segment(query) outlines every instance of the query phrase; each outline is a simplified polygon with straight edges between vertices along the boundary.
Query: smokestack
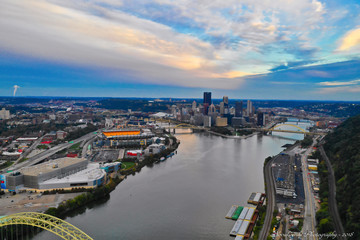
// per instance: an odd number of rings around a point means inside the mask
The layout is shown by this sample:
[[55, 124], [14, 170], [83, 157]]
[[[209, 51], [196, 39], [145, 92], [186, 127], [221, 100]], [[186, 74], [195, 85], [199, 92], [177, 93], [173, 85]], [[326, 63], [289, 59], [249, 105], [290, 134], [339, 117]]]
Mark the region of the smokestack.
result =
[[17, 85], [14, 85], [14, 90], [13, 94], [14, 98], [16, 94], [18, 88], [21, 88]]

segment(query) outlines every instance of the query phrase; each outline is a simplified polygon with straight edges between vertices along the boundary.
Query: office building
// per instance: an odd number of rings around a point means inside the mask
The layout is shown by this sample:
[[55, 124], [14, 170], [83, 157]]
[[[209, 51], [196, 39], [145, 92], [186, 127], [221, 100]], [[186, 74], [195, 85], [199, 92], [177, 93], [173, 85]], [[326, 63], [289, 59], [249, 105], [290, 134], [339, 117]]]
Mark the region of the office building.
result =
[[208, 103], [204, 103], [203, 106], [203, 113], [204, 115], [208, 115], [209, 105]]
[[208, 113], [209, 115], [215, 113], [216, 113], [216, 108], [214, 104], [211, 104], [209, 107]]
[[221, 117], [217, 117], [216, 120], [216, 126], [220, 127], [224, 127], [227, 126], [228, 119], [226, 118]]
[[196, 101], [194, 100], [192, 104], [192, 110], [195, 111], [196, 111], [197, 105]]
[[247, 116], [252, 117], [253, 115], [253, 105], [251, 101], [249, 99], [247, 102]]
[[264, 126], [265, 124], [265, 113], [261, 112], [258, 112], [257, 117], [257, 125], [260, 126]]
[[203, 102], [204, 104], [208, 104], [208, 106], [210, 106], [212, 102], [211, 99], [211, 92], [204, 92]]
[[243, 102], [241, 101], [237, 101], [235, 104], [235, 117], [242, 117], [243, 106]]
[[212, 126], [211, 121], [211, 116], [204, 116], [203, 121], [204, 128], [205, 127], [211, 127]]
[[220, 105], [220, 113], [222, 116], [225, 112], [224, 109], [225, 111], [224, 102], [221, 102]]
[[228, 97], [229, 96], [223, 96], [224, 107], [227, 108], [229, 104]]

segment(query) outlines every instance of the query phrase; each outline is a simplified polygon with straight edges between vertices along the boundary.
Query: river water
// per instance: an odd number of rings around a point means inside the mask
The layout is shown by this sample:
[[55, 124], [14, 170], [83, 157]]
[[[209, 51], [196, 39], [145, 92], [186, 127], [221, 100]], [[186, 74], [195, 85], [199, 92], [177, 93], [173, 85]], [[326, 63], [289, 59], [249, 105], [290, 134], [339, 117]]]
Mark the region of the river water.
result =
[[[112, 192], [108, 201], [96, 205], [73, 217], [69, 217], [65, 220], [78, 227], [94, 239], [135, 240], [151, 239], [158, 240], [173, 239], [186, 240], [233, 239], [228, 235], [235, 222], [224, 217], [232, 205], [236, 204], [246, 206], [248, 198], [252, 192], [264, 192], [263, 175], [263, 162], [266, 157], [276, 155], [281, 151], [284, 144], [293, 143], [294, 140], [279, 137], [258, 135], [245, 139], [229, 139], [203, 133], [195, 134], [177, 134], [176, 136], [181, 142], [176, 155], [171, 158], [152, 167], [144, 167], [140, 172], [133, 176], [129, 176]], [[33, 239], [57, 239], [55, 235], [43, 231]]]

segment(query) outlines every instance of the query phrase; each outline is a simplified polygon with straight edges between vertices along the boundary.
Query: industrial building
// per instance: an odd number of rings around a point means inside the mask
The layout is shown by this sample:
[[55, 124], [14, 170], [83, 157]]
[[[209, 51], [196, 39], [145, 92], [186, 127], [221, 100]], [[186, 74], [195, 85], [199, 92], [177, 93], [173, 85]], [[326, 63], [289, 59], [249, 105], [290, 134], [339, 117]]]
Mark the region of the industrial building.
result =
[[27, 189], [43, 190], [60, 189], [78, 187], [95, 187], [103, 183], [106, 171], [100, 167], [98, 163], [88, 164], [87, 160], [83, 158], [61, 158], [33, 166], [20, 169], [19, 171], [8, 173], [4, 175], [1, 175], [1, 188], [11, 191], [15, 191]]

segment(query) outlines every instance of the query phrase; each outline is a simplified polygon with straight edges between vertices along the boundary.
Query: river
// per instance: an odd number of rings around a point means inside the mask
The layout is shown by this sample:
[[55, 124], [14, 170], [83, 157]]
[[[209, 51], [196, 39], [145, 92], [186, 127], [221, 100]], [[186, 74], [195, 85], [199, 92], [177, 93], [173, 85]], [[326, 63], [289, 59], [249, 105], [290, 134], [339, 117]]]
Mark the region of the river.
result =
[[[264, 192], [263, 173], [263, 162], [266, 157], [276, 155], [281, 151], [284, 144], [293, 143], [294, 140], [277, 137], [257, 135], [246, 139], [229, 139], [203, 133], [194, 134], [177, 134], [176, 136], [181, 142], [176, 155], [171, 158], [152, 167], [144, 167], [140, 172], [133, 176], [128, 176], [111, 194], [109, 200], [104, 203], [98, 204], [73, 217], [69, 217], [65, 219], [90, 235], [93, 239], [136, 240], [150, 239], [159, 240], [171, 239], [188, 240], [232, 239], [229, 233], [235, 222], [224, 218], [232, 204], [246, 205], [251, 192]], [[57, 239], [55, 235], [43, 231], [33, 239]]]

